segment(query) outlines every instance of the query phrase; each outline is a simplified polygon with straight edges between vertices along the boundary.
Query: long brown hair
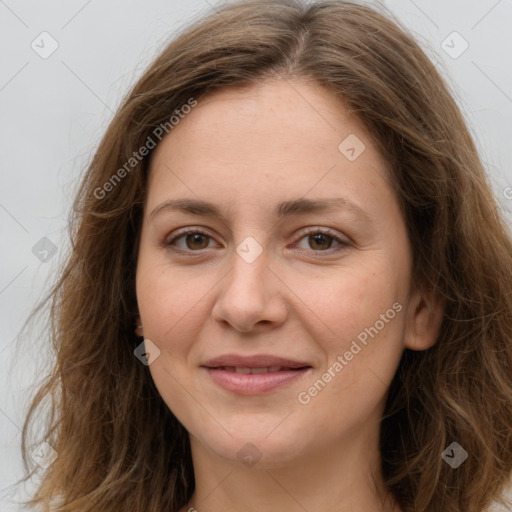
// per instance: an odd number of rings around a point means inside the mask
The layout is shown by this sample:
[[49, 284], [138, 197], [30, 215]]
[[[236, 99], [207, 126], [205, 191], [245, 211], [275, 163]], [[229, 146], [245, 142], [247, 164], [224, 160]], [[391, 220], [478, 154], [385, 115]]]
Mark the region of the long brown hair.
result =
[[[159, 396], [147, 368], [132, 354], [140, 341], [133, 332], [136, 313], [135, 276], [139, 236], [150, 155], [130, 161], [163, 124], [170, 129], [169, 118], [192, 98], [199, 102], [211, 92], [227, 87], [257, 84], [267, 77], [307, 78], [337, 94], [365, 124], [391, 167], [391, 179], [403, 212], [413, 250], [413, 278], [416, 285], [436, 292], [446, 305], [439, 341], [428, 351], [405, 350], [389, 392], [381, 429], [382, 472], [387, 486], [405, 512], [482, 512], [503, 491], [512, 471], [512, 245], [505, 221], [501, 218], [474, 143], [448, 86], [417, 43], [390, 13], [348, 1], [328, 1], [306, 4], [291, 0], [236, 1], [194, 23], [173, 39], [127, 95], [109, 126], [85, 174], [73, 207], [70, 256], [50, 296], [50, 338], [56, 362], [32, 403], [24, 426], [23, 447], [27, 473], [31, 464], [29, 440], [33, 416], [49, 399], [48, 424], [43, 437], [59, 454], [46, 471], [30, 503], [60, 511], [175, 511], [184, 506], [195, 488], [188, 434]], [[442, 452], [455, 441], [469, 454], [467, 460], [455, 470], [442, 459]]]

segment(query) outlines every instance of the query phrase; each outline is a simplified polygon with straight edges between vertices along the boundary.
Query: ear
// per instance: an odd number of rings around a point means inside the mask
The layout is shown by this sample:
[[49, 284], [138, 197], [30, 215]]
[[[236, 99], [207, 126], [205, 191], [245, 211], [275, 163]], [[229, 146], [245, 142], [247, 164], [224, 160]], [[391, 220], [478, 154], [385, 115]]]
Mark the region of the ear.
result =
[[421, 290], [417, 289], [412, 293], [407, 310], [407, 314], [404, 339], [405, 347], [416, 351], [426, 350], [436, 344], [439, 335], [444, 315], [444, 301], [430, 289], [428, 290]]
[[135, 332], [136, 336], [141, 337], [143, 336], [143, 332], [142, 327], [140, 316], [137, 316], [135, 322]]

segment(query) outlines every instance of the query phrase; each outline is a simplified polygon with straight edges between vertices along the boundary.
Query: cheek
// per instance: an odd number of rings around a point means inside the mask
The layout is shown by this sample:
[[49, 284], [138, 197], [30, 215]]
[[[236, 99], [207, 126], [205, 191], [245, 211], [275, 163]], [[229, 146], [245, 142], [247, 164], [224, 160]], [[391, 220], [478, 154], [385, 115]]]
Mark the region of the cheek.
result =
[[193, 280], [177, 268], [171, 268], [167, 263], [159, 261], [152, 262], [147, 258], [142, 257], [139, 262], [137, 277], [137, 298], [139, 311], [144, 328], [144, 337], [155, 343], [160, 351], [159, 355], [148, 368], [155, 385], [166, 404], [181, 421], [188, 425], [191, 408], [190, 396], [186, 391], [194, 389], [187, 358], [193, 341], [200, 338], [200, 333], [204, 320], [201, 310], [206, 291], [212, 287], [200, 279]]
[[[314, 322], [310, 324], [313, 337], [324, 355], [320, 379], [316, 376], [311, 382], [305, 383], [301, 403], [308, 401], [315, 414], [321, 415], [323, 410], [330, 409], [341, 420], [348, 409], [356, 417], [365, 415], [364, 411], [372, 410], [382, 398], [395, 373], [403, 351], [404, 305], [407, 277], [399, 273], [397, 267], [389, 258], [375, 253], [368, 257], [367, 264], [352, 267], [350, 271], [340, 272], [340, 279], [326, 281], [322, 291], [310, 292], [309, 302], [316, 305], [315, 311], [323, 322]], [[331, 409], [333, 402], [340, 406]]]
[[186, 340], [194, 338], [195, 330], [199, 331], [202, 324], [201, 320], [202, 316], [201, 309], [213, 284], [210, 284], [208, 274], [201, 273], [201, 277], [192, 278], [190, 270], [185, 271], [176, 267], [171, 267], [166, 263], [155, 263], [142, 259], [137, 273], [137, 298], [140, 315], [144, 326], [144, 335], [159, 345], [160, 350], [180, 350], [180, 345], [185, 345]]
[[[377, 322], [383, 337], [387, 336], [393, 323], [396, 331], [397, 324], [401, 324], [401, 318], [391, 306], [396, 302], [401, 303], [405, 300], [407, 276], [402, 275], [387, 255], [374, 253], [368, 255], [356, 264], [338, 269], [336, 279], [332, 274], [316, 282], [314, 287], [309, 279], [296, 280], [297, 285], [294, 289], [306, 305], [311, 306], [311, 313], [302, 317], [303, 321], [309, 317], [311, 330], [316, 333], [314, 337], [328, 354], [347, 350], [352, 340]], [[380, 316], [391, 310], [384, 320], [392, 316], [391, 322], [386, 322], [383, 330]]]
[[[207, 420], [201, 416], [201, 407], [194, 407], [198, 404], [197, 399], [191, 401], [191, 397], [200, 396], [195, 388], [195, 372], [194, 363], [190, 357], [197, 341], [204, 338], [203, 330], [208, 313], [208, 301], [218, 279], [210, 272], [195, 272], [190, 268], [180, 269], [158, 259], [141, 258], [137, 275], [137, 296], [139, 311], [144, 328], [144, 336], [157, 345], [160, 354], [149, 367], [152, 378], [165, 403], [182, 422], [188, 426], [197, 422], [201, 424]], [[201, 417], [191, 420], [197, 414]]]

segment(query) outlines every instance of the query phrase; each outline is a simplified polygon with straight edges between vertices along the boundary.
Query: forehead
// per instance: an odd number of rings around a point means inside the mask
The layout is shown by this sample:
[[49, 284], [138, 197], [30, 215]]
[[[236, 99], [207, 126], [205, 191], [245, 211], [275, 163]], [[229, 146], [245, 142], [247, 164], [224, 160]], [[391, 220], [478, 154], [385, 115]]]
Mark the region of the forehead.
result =
[[315, 196], [336, 197], [341, 190], [350, 195], [357, 195], [355, 188], [364, 189], [371, 195], [370, 189], [386, 186], [387, 164], [378, 151], [362, 121], [349, 110], [341, 97], [314, 82], [282, 80], [275, 79], [248, 87], [228, 88], [214, 93], [199, 101], [197, 106], [179, 122], [157, 147], [152, 157], [149, 182], [148, 202], [153, 203], [166, 199], [171, 195], [178, 197], [195, 195], [204, 198], [222, 197], [224, 201], [237, 198], [246, 203], [254, 202], [261, 206], [264, 199], [295, 199], [309, 193]]
[[236, 155], [242, 160], [245, 148], [252, 147], [260, 149], [260, 157], [264, 158], [271, 153], [283, 153], [287, 151], [290, 159], [297, 158], [315, 148], [322, 148], [337, 152], [339, 143], [351, 134], [358, 136], [368, 147], [372, 142], [362, 121], [350, 111], [343, 97], [310, 80], [270, 79], [263, 82], [249, 86], [227, 88], [213, 93], [200, 100], [197, 106], [177, 124], [156, 150], [155, 160], [167, 145], [176, 146], [185, 139], [188, 145], [194, 144], [203, 151], [214, 150], [219, 157], [221, 152], [228, 156]]

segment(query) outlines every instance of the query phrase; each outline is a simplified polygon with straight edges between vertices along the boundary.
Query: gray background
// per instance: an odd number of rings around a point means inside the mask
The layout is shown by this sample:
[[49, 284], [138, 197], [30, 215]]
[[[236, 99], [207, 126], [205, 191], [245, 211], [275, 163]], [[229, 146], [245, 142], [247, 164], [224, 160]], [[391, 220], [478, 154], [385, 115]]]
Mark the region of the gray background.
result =
[[[43, 337], [37, 330], [19, 339], [19, 331], [35, 301], [42, 297], [61, 262], [67, 247], [67, 219], [77, 180], [90, 158], [121, 98], [149, 62], [181, 26], [220, 4], [212, 0], [154, 0], [147, 2], [128, 0], [70, 0], [66, 1], [0, 0], [0, 113], [0, 154], [2, 165], [0, 189], [0, 222], [2, 237], [2, 264], [0, 270], [0, 295], [2, 335], [0, 339], [0, 512], [20, 509], [11, 501], [26, 494], [12, 484], [22, 475], [19, 450], [20, 432], [28, 397], [42, 376], [41, 367], [46, 358]], [[452, 91], [464, 112], [489, 172], [496, 195], [510, 223], [512, 218], [512, 144], [510, 140], [512, 121], [512, 0], [390, 0], [384, 2], [415, 34], [428, 54], [451, 84]], [[47, 57], [52, 44], [58, 44], [56, 51]], [[470, 46], [459, 56], [465, 44]], [[44, 31], [52, 36], [39, 36]]]

